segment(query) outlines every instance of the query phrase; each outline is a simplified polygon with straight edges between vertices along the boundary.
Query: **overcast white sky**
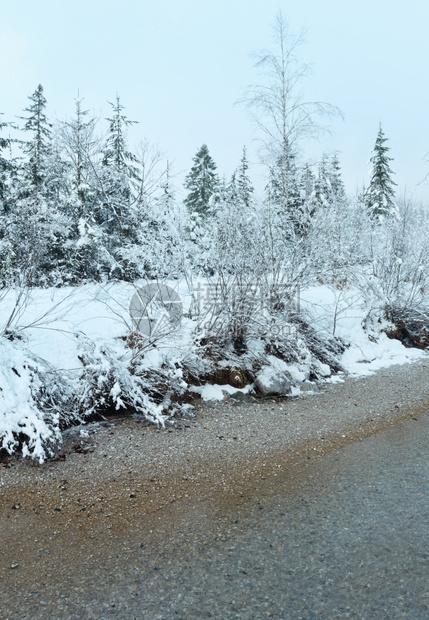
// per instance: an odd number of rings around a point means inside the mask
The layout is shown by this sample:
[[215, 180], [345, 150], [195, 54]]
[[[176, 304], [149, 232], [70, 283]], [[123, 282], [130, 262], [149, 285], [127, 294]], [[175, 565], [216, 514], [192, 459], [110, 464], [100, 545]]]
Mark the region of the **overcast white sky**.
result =
[[308, 148], [307, 157], [314, 157], [323, 151], [339, 150], [347, 189], [352, 192], [368, 180], [368, 159], [381, 120], [391, 148], [392, 166], [400, 190], [415, 191], [417, 197], [429, 203], [429, 185], [417, 185], [429, 170], [429, 162], [423, 161], [429, 150], [429, 91], [427, 83], [429, 4], [428, 0], [362, 0], [351, 2], [340, 0], [161, 0], [38, 0], [0, 1], [0, 112], [4, 112], [3, 120], [13, 120], [27, 104], [27, 98], [40, 82], [44, 87], [50, 116], [62, 118], [73, 113], [74, 99], [79, 89], [87, 107], [103, 117], [109, 115], [108, 100], [112, 101], [118, 91], [129, 118], [140, 121], [131, 138], [136, 144], [143, 136], [165, 149], [178, 172], [189, 168], [196, 150], [206, 142], [221, 174], [229, 177], [240, 159], [243, 145], [247, 145], [252, 164], [251, 173], [260, 188], [262, 169], [257, 164], [255, 133], [245, 110], [233, 104], [242, 96], [245, 86], [258, 80], [252, 65], [251, 52], [272, 47], [272, 24], [280, 8], [294, 30], [305, 28], [307, 43], [300, 50], [302, 61], [313, 63], [312, 74], [304, 89], [310, 99], [324, 100], [339, 106], [345, 115], [345, 121], [334, 121], [333, 135]]

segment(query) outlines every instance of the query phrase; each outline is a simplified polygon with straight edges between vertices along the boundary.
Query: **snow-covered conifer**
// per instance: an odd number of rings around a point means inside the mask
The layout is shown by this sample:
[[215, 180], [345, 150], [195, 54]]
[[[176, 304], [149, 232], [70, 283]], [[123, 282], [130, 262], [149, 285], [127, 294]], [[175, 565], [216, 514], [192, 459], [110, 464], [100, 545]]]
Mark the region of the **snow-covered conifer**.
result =
[[102, 225], [104, 230], [110, 237], [110, 244], [112, 248], [125, 239], [129, 239], [135, 230], [134, 211], [132, 207], [133, 199], [133, 183], [139, 182], [138, 157], [128, 148], [127, 137], [127, 128], [137, 122], [129, 120], [123, 112], [124, 107], [121, 103], [119, 96], [117, 96], [115, 102], [110, 104], [112, 108], [112, 116], [106, 119], [109, 124], [108, 132], [102, 152], [102, 164], [99, 177], [100, 188], [100, 194], [98, 214], [98, 224]]
[[346, 200], [346, 193], [344, 183], [341, 172], [341, 167], [339, 157], [337, 152], [334, 152], [331, 157], [329, 164], [329, 176], [331, 187], [332, 195], [337, 203], [344, 203]]
[[215, 197], [220, 185], [218, 174], [216, 172], [217, 167], [209, 152], [207, 145], [203, 144], [196, 154], [193, 159], [193, 165], [185, 178], [185, 188], [188, 192], [184, 202], [190, 213], [196, 212], [203, 218], [209, 213], [211, 200]]
[[396, 184], [392, 178], [393, 171], [391, 170], [389, 162], [394, 159], [388, 156], [390, 148], [386, 146], [387, 139], [380, 124], [379, 129], [374, 148], [370, 160], [372, 167], [370, 183], [366, 192], [365, 201], [367, 211], [371, 218], [380, 222], [385, 216], [394, 216], [397, 212], [397, 208], [395, 202], [395, 192], [394, 187]]
[[95, 136], [96, 118], [89, 116], [89, 110], [82, 109], [82, 98], [76, 98], [75, 103], [75, 113], [72, 118], [61, 123], [59, 127], [59, 138], [65, 159], [68, 163], [70, 171], [71, 199], [74, 206], [74, 217], [76, 225], [82, 217], [87, 218], [92, 217], [88, 211], [90, 204], [94, 202], [94, 186], [96, 182], [94, 172], [95, 161], [97, 152], [98, 141]]
[[237, 192], [238, 197], [241, 203], [248, 207], [249, 207], [252, 200], [254, 189], [248, 174], [249, 164], [248, 165], [247, 152], [246, 147], [243, 147], [243, 152], [239, 167], [235, 173]]
[[42, 85], [39, 85], [31, 96], [29, 96], [30, 104], [23, 110], [29, 114], [25, 117], [21, 117], [25, 122], [23, 129], [29, 136], [23, 143], [23, 150], [27, 157], [27, 159], [24, 165], [25, 178], [35, 193], [43, 192], [44, 186], [48, 172], [48, 158], [51, 153], [51, 144], [52, 136], [51, 129], [52, 125], [48, 120], [46, 114], [46, 106], [47, 104]]
[[0, 201], [4, 200], [4, 194], [6, 186], [7, 179], [7, 175], [11, 172], [12, 168], [12, 164], [10, 158], [6, 158], [4, 155], [5, 151], [10, 148], [11, 143], [11, 139], [1, 135], [1, 132], [8, 127], [8, 123], [3, 122], [0, 117]]

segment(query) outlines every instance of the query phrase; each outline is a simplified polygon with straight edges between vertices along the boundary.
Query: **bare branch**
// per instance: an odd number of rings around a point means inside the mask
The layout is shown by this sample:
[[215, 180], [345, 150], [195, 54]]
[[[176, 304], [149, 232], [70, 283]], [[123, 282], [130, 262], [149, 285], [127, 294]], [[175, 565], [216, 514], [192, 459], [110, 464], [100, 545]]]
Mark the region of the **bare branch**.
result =
[[259, 69], [264, 81], [250, 86], [246, 89], [243, 98], [239, 101], [249, 109], [251, 117], [262, 134], [261, 140], [264, 150], [270, 158], [282, 156], [286, 159], [292, 150], [296, 149], [302, 139], [315, 138], [322, 133], [329, 132], [329, 126], [322, 122], [324, 118], [330, 120], [336, 117], [343, 117], [338, 107], [323, 101], [305, 101], [299, 87], [309, 72], [310, 66], [304, 63], [299, 62], [297, 54], [299, 46], [304, 43], [304, 31], [296, 35], [290, 30], [288, 23], [280, 11], [274, 22], [274, 33], [275, 51], [263, 50], [256, 55], [255, 68]]

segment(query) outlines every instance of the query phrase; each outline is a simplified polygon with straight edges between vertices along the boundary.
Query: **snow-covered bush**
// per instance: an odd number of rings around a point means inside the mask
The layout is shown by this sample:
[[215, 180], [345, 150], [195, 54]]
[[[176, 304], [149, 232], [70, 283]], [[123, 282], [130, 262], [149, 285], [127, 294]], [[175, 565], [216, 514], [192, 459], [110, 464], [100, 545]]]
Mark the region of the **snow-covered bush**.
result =
[[370, 237], [371, 250], [372, 284], [378, 287], [378, 293], [384, 305], [388, 308], [418, 309], [427, 306], [429, 299], [429, 272], [428, 268], [429, 250], [429, 243], [426, 233], [426, 227], [413, 204], [408, 201], [404, 200], [399, 204], [399, 218], [389, 220], [374, 228]]
[[88, 417], [98, 412], [111, 412], [115, 410], [125, 410], [132, 413], [142, 413], [148, 421], [164, 426], [166, 419], [180, 410], [180, 405], [173, 405], [173, 397], [184, 393], [186, 386], [181, 377], [181, 369], [168, 362], [149, 369], [144, 362], [144, 352], [141, 356], [121, 354], [104, 343], [93, 342], [82, 334], [78, 334], [79, 349], [78, 356], [83, 368], [79, 378], [80, 392], [78, 404], [81, 414]]
[[42, 462], [61, 440], [61, 429], [76, 419], [71, 388], [57, 370], [49, 367], [45, 362], [29, 352], [19, 340], [10, 341], [2, 336], [0, 343], [0, 448], [11, 454], [20, 449], [24, 456], [30, 456]]
[[306, 239], [306, 249], [312, 283], [318, 282], [329, 285], [337, 286], [353, 280], [353, 276], [363, 265], [367, 265], [370, 259], [370, 251], [368, 240], [372, 232], [372, 226], [369, 218], [356, 201], [333, 203], [327, 208], [318, 208], [313, 215]]

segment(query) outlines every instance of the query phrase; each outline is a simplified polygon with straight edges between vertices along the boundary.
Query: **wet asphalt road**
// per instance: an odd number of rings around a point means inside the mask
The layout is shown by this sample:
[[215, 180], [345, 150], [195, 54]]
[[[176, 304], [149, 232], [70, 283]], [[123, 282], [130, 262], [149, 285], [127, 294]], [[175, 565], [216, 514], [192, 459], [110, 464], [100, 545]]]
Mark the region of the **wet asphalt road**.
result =
[[105, 618], [174, 619], [203, 618], [278, 619], [347, 618], [386, 619], [429, 619], [429, 418], [426, 414], [314, 460], [306, 459], [291, 469], [255, 482], [252, 492], [245, 497], [219, 497], [199, 503], [183, 501], [154, 515], [151, 522], [134, 526], [108, 543], [101, 536], [92, 540], [76, 537], [73, 551], [62, 551], [61, 544], [46, 546], [45, 553], [51, 557], [50, 571], [40, 554], [28, 559], [33, 563], [33, 579], [20, 577], [20, 567], [10, 570], [0, 582], [0, 618]]

